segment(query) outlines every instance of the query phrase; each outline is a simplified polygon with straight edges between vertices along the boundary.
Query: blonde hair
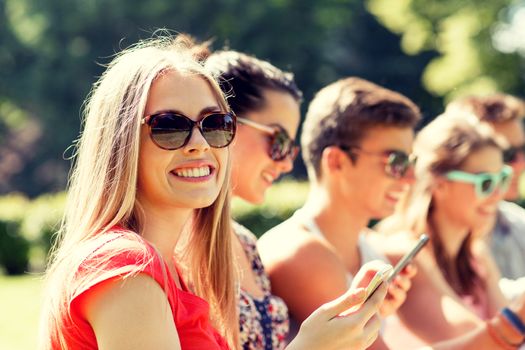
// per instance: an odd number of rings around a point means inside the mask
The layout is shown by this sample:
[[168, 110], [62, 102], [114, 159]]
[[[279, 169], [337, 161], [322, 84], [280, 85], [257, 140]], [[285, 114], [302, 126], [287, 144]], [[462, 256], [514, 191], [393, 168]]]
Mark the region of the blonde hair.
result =
[[[49, 348], [49, 340], [53, 335], [67, 349], [61, 329], [64, 316], [70, 317], [70, 303], [84, 287], [104, 279], [103, 269], [95, 269], [80, 279], [75, 275], [84, 260], [103, 245], [105, 253], [97, 266], [107, 266], [113, 257], [127, 250], [141, 254], [143, 264], [122, 271], [126, 276], [139, 272], [151, 259], [137, 235], [137, 240], [113, 240], [115, 232], [107, 232], [117, 225], [140, 234], [143, 220], [136, 194], [141, 120], [143, 116], [150, 88], [155, 79], [167, 71], [174, 70], [184, 75], [197, 75], [208, 83], [222, 109], [229, 109], [216, 81], [192, 56], [191, 43], [184, 37], [179, 39], [167, 36], [140, 42], [116, 55], [87, 98], [84, 113], [83, 128], [74, 156], [74, 162], [70, 178], [66, 211], [53, 250], [51, 262], [46, 274], [45, 307], [42, 318], [40, 339], [42, 348]], [[188, 267], [189, 279], [194, 281], [197, 294], [209, 302], [213, 324], [233, 346], [237, 344], [237, 330], [235, 281], [231, 246], [229, 196], [229, 163], [225, 179], [218, 197], [211, 206], [195, 210], [191, 237], [188, 244]]]
[[503, 141], [497, 137], [488, 125], [480, 123], [476, 118], [456, 112], [449, 112], [439, 116], [420, 131], [416, 138], [414, 145], [414, 153], [417, 157], [415, 169], [415, 176], [417, 180], [405, 197], [399, 203], [394, 214], [379, 224], [378, 229], [383, 232], [389, 233], [408, 231], [418, 235], [424, 232], [429, 233], [433, 242], [434, 254], [441, 270], [455, 291], [461, 294], [469, 293], [476, 283], [482, 283], [471, 264], [470, 235], [465, 239], [452, 269], [443, 251], [443, 246], [440, 235], [432, 221], [433, 201], [432, 194], [434, 185], [437, 179], [449, 171], [461, 168], [471, 154], [485, 147], [492, 147], [503, 149]]

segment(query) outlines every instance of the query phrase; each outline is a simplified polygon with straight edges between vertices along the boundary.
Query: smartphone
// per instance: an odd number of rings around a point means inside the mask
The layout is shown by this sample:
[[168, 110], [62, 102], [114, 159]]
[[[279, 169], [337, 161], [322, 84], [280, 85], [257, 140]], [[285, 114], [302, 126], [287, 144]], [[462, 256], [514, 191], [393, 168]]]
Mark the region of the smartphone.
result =
[[407, 253], [403, 257], [395, 266], [387, 280], [389, 283], [407, 266], [421, 249], [428, 243], [429, 239], [427, 235], [423, 233], [420, 236], [418, 241], [414, 247]]
[[390, 276], [392, 272], [393, 271], [391, 265], [387, 265], [382, 268], [376, 272], [376, 273], [366, 288], [366, 295], [365, 302], [372, 296], [377, 289], [383, 282], [387, 281], [388, 276]]
[[366, 296], [365, 300], [361, 304], [352, 306], [347, 310], [337, 316], [345, 316], [350, 314], [354, 312], [360, 308], [363, 303], [365, 303], [374, 293], [377, 289], [388, 277], [392, 271], [392, 266], [386, 265], [376, 272], [374, 276], [371, 280], [366, 288]]

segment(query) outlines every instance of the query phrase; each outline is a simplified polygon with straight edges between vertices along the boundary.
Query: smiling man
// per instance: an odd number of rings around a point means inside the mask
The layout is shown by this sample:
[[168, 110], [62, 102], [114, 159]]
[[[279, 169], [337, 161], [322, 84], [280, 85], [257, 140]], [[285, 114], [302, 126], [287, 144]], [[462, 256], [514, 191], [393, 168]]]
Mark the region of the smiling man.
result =
[[[283, 298], [288, 306], [293, 320], [301, 322], [313, 311], [322, 304], [345, 292], [361, 265], [371, 260], [383, 258], [369, 245], [365, 233], [369, 220], [392, 214], [396, 204], [413, 180], [410, 155], [414, 136], [413, 128], [420, 119], [420, 112], [414, 103], [402, 95], [358, 78], [346, 78], [331, 84], [319, 91], [309, 106], [302, 132], [301, 146], [310, 181], [310, 191], [306, 204], [289, 219], [265, 234], [259, 242], [260, 253], [271, 278], [273, 292]], [[413, 272], [409, 269], [390, 284], [389, 293], [381, 311], [383, 315], [392, 314], [405, 300]], [[378, 349], [387, 348], [380, 338], [372, 348]]]
[[447, 107], [447, 111], [464, 111], [466, 117], [474, 115], [480, 122], [485, 123], [492, 127], [496, 133], [506, 140], [508, 147], [504, 152], [504, 161], [513, 168], [513, 179], [505, 196], [505, 200], [500, 203], [492, 221], [489, 226], [477, 229], [481, 235], [488, 238], [490, 248], [503, 277], [510, 279], [517, 279], [525, 276], [525, 210], [512, 202], [519, 199], [519, 184], [521, 176], [525, 168], [525, 132], [522, 119], [525, 115], [525, 102], [517, 97], [505, 94], [497, 94], [486, 96], [471, 96], [459, 99], [450, 103]]

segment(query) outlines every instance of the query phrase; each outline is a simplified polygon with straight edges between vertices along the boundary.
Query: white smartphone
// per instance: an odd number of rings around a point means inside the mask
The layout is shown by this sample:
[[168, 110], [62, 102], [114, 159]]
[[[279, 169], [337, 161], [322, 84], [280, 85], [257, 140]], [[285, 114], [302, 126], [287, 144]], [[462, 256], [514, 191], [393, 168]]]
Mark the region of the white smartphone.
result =
[[367, 295], [365, 301], [366, 302], [374, 293], [381, 284], [386, 281], [393, 271], [391, 266], [389, 265], [385, 265], [385, 266], [376, 272], [376, 273], [366, 288]]
[[427, 235], [423, 233], [420, 236], [418, 241], [414, 247], [402, 257], [396, 265], [388, 278], [388, 282], [390, 282], [407, 266], [421, 249], [428, 243], [429, 239]]

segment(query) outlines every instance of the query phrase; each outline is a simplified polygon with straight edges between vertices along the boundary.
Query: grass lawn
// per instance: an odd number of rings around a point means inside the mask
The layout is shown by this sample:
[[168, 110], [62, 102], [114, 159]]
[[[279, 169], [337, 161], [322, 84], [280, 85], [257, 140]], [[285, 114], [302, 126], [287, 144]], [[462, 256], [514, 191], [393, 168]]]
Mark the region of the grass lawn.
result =
[[0, 349], [13, 350], [27, 350], [36, 348], [36, 339], [41, 301], [41, 281], [40, 276], [29, 275], [17, 277], [9, 277], [0, 275]]

